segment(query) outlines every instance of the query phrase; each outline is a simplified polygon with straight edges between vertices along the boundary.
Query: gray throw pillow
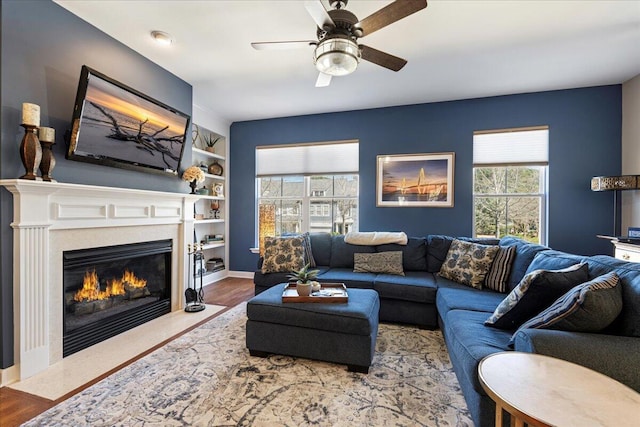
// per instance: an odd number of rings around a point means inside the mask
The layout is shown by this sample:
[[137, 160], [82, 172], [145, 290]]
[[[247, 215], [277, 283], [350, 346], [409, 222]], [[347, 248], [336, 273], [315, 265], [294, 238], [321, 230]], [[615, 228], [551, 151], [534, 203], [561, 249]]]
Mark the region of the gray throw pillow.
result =
[[404, 276], [403, 265], [402, 263], [403, 255], [402, 251], [388, 251], [390, 252], [367, 253], [354, 253], [354, 272], [384, 273]]
[[589, 280], [587, 264], [577, 264], [561, 270], [536, 270], [526, 275], [498, 306], [492, 315], [485, 321], [485, 325], [503, 329], [515, 329], [535, 315], [546, 308], [558, 298], [575, 286]]
[[[527, 328], [540, 329], [553, 329], [577, 332], [599, 332], [611, 324], [618, 317], [623, 307], [622, 292], [618, 277], [615, 272], [610, 272], [573, 288], [554, 302], [551, 306], [521, 325], [518, 330]], [[513, 344], [513, 336], [509, 344]]]

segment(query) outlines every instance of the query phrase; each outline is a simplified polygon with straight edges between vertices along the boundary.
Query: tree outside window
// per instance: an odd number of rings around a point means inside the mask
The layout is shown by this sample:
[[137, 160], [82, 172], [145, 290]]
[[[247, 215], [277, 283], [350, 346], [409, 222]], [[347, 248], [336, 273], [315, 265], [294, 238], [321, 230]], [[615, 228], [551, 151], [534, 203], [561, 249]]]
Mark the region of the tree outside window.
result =
[[502, 166], [498, 167], [474, 167], [474, 235], [478, 237], [491, 237], [500, 238], [506, 235], [513, 235], [531, 242], [544, 243], [543, 233], [544, 225], [545, 186], [546, 166]]

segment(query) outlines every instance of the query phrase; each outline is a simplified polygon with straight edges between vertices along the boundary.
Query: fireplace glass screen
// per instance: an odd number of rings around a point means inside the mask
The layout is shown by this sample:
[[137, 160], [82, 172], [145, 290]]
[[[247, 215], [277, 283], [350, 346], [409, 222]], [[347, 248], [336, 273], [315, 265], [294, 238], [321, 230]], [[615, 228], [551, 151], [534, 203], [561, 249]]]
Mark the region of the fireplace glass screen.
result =
[[171, 263], [172, 241], [167, 240], [69, 251], [63, 252], [64, 326], [63, 353], [65, 357], [76, 352], [169, 312], [171, 308]]

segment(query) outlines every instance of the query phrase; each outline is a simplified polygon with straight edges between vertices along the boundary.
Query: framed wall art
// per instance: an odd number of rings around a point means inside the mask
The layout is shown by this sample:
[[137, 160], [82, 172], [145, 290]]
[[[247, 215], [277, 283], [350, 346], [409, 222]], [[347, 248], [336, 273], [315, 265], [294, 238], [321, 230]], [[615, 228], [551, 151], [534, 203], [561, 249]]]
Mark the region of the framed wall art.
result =
[[390, 155], [377, 155], [376, 206], [381, 207], [454, 207], [454, 173], [455, 153], [451, 152], [441, 153]]

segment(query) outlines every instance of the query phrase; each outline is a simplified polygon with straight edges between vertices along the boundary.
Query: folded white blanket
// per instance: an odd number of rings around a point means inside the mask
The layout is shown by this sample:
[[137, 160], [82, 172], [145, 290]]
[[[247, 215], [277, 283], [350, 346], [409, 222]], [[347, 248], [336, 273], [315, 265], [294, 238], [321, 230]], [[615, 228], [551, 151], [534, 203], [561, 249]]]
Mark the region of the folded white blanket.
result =
[[403, 232], [348, 232], [345, 236], [344, 242], [355, 245], [376, 245], [394, 243], [402, 245], [406, 245], [408, 240], [407, 235]]

